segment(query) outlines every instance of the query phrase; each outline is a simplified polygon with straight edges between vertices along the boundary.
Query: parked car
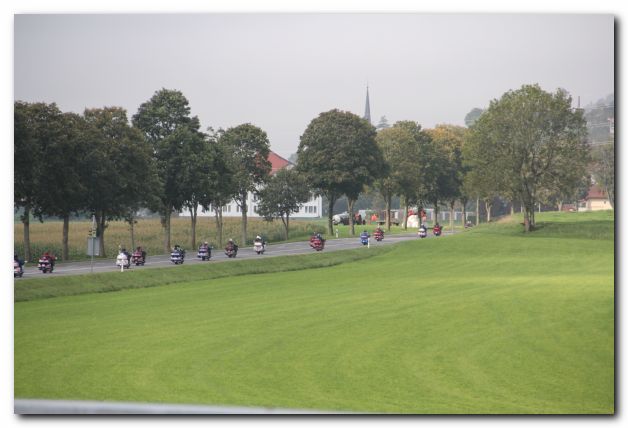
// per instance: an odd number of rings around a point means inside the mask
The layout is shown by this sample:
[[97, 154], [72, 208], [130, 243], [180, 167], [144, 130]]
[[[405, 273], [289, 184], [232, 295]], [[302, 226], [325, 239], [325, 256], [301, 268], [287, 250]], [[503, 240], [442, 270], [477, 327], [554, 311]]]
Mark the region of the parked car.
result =
[[333, 215], [332, 220], [333, 224], [336, 225], [340, 224], [347, 225], [349, 224], [349, 216], [348, 212], [342, 212], [344, 213]]

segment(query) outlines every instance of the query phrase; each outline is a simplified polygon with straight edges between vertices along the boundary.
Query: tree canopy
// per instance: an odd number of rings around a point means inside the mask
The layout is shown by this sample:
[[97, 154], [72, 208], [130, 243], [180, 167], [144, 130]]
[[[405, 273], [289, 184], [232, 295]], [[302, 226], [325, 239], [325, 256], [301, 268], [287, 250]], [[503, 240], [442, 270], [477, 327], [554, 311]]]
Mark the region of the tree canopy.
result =
[[237, 191], [234, 197], [236, 203], [240, 206], [242, 217], [242, 243], [246, 243], [247, 235], [247, 219], [248, 207], [247, 200], [249, 192], [257, 192], [258, 188], [268, 180], [272, 165], [268, 159], [270, 152], [270, 143], [266, 133], [261, 129], [251, 124], [247, 123], [226, 130], [220, 137], [221, 144], [228, 152], [228, 163], [233, 173], [233, 179]]
[[298, 150], [298, 169], [305, 175], [316, 194], [325, 196], [329, 202], [328, 219], [329, 234], [333, 233], [332, 215], [334, 202], [342, 195], [347, 195], [351, 205], [351, 199], [355, 200], [365, 185], [371, 184], [374, 180], [387, 173], [381, 150], [375, 142], [376, 129], [366, 121], [355, 114], [334, 109], [323, 113], [311, 121], [301, 138]]
[[493, 100], [488, 110], [481, 115], [472, 130], [465, 152], [469, 164], [490, 188], [499, 193], [508, 193], [522, 202], [525, 216], [525, 230], [530, 231], [534, 226], [534, 209], [541, 191], [578, 186], [574, 178], [584, 176], [589, 157], [589, 147], [586, 141], [586, 125], [581, 111], [571, 109], [571, 97], [561, 88], [552, 94], [544, 91], [537, 85], [524, 85], [520, 90], [506, 92], [499, 100]]
[[299, 211], [301, 205], [310, 199], [310, 193], [307, 181], [296, 169], [280, 169], [275, 175], [274, 174], [260, 192], [260, 199], [257, 210], [259, 215], [270, 221], [275, 218], [280, 218], [284, 226], [285, 232], [285, 239], [288, 239], [289, 233], [289, 221], [290, 215]]

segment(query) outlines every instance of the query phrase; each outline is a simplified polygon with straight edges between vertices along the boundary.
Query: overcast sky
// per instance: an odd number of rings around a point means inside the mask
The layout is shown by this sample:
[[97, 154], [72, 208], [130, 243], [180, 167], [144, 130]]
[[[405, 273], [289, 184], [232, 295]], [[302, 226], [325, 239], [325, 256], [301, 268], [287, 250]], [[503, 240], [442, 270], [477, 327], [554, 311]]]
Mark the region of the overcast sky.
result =
[[391, 124], [399, 120], [413, 120], [428, 128], [440, 123], [464, 125], [464, 116], [474, 107], [483, 108], [506, 91], [535, 82], [548, 91], [564, 88], [584, 105], [614, 92], [614, 16], [602, 14], [327, 14], [186, 14], [16, 15], [14, 22], [14, 99], [32, 102], [56, 102], [63, 111], [82, 112], [85, 107], [122, 106], [130, 116], [160, 88], [180, 90], [189, 100], [192, 114], [198, 116], [203, 127], [226, 128], [249, 121], [267, 132], [273, 150], [286, 157], [297, 150], [299, 139], [309, 122], [321, 112], [336, 108], [364, 115], [367, 82], [369, 87], [373, 125], [384, 115]]

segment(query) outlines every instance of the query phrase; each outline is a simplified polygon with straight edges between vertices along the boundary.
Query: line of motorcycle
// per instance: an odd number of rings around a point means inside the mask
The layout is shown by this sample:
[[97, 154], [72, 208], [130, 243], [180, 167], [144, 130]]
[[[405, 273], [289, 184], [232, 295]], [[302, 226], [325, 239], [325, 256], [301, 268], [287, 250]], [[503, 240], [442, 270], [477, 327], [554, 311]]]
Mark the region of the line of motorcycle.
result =
[[[266, 253], [262, 255], [258, 255], [253, 248], [241, 248], [238, 253], [238, 259], [244, 259], [292, 254], [310, 254], [311, 250], [306, 242], [297, 242], [272, 245], [266, 247]], [[68, 266], [66, 267], [62, 264], [57, 264], [53, 276], [68, 274], [88, 273], [92, 268], [89, 262], [77, 262], [83, 264], [80, 266]], [[325, 251], [348, 249], [356, 248], [356, 238], [330, 239], [326, 241]], [[173, 266], [168, 255], [147, 256], [146, 267]], [[416, 232], [402, 235], [389, 235], [384, 239], [384, 243], [389, 243], [412, 239], [416, 238]], [[98, 261], [93, 267], [95, 272], [108, 272], [115, 268], [110, 261]], [[37, 271], [25, 270], [22, 277], [35, 277], [39, 272]], [[213, 256], [209, 261], [220, 262], [230, 260], [226, 256], [222, 257]], [[203, 263], [202, 259], [190, 258], [185, 260], [188, 263]], [[132, 266], [135, 268], [143, 268]]]

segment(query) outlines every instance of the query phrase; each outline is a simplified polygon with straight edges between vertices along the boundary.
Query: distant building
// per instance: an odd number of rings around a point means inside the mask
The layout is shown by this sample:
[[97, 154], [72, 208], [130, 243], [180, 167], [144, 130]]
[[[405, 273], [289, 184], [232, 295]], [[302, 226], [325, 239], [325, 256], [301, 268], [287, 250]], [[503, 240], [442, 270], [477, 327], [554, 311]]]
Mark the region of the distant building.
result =
[[[291, 214], [291, 218], [320, 218], [322, 214], [322, 197], [318, 196], [301, 205], [299, 212]], [[271, 175], [273, 175], [283, 168], [292, 169], [295, 165], [277, 154], [271, 151], [268, 158], [271, 164]], [[257, 204], [259, 200], [257, 196], [250, 191], [247, 197], [247, 209], [248, 207], [247, 217], [252, 218], [262, 218], [257, 212]], [[242, 213], [239, 205], [233, 200], [222, 207], [222, 213], [223, 217], [241, 217]], [[210, 206], [210, 211], [205, 211], [199, 206], [198, 213], [198, 217], [207, 216], [214, 216], [213, 206]], [[180, 216], [189, 217], [191, 213], [186, 209], [181, 211]]]
[[366, 99], [365, 108], [365, 112], [363, 118], [369, 122], [370, 125], [371, 123], [370, 108], [369, 93], [368, 88], [368, 84], [367, 86]]
[[613, 209], [610, 203], [608, 196], [604, 190], [597, 185], [593, 184], [589, 189], [588, 193], [584, 199], [580, 201], [579, 208], [581, 210], [591, 211], [606, 210]]

